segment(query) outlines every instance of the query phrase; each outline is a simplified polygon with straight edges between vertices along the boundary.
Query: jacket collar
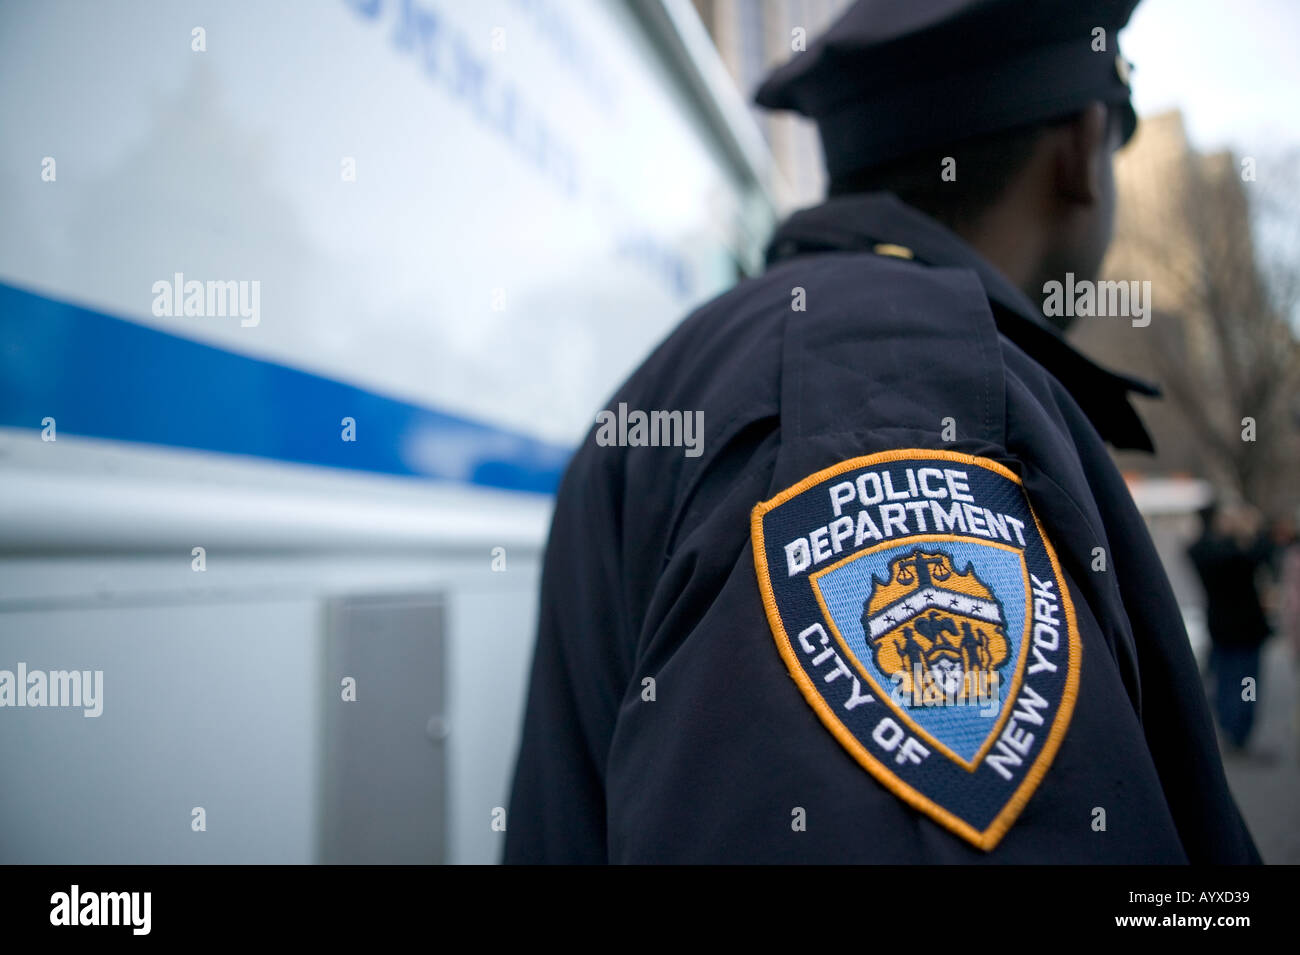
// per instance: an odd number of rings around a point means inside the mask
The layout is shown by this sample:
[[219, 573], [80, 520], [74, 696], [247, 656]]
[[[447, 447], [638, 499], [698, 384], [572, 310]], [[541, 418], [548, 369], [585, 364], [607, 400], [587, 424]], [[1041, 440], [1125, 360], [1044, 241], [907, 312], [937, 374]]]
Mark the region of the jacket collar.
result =
[[1103, 368], [1074, 348], [1042, 315], [1029, 298], [955, 233], [892, 195], [884, 192], [833, 197], [817, 207], [796, 212], [777, 229], [766, 251], [768, 267], [793, 256], [826, 251], [874, 250], [877, 245], [904, 246], [920, 263], [940, 267], [967, 268], [976, 273], [984, 287], [1000, 332], [1052, 373], [1076, 400], [1105, 440], [1117, 447], [1153, 451], [1153, 441], [1127, 398], [1130, 392], [1151, 396], [1159, 395], [1159, 389], [1149, 383]]

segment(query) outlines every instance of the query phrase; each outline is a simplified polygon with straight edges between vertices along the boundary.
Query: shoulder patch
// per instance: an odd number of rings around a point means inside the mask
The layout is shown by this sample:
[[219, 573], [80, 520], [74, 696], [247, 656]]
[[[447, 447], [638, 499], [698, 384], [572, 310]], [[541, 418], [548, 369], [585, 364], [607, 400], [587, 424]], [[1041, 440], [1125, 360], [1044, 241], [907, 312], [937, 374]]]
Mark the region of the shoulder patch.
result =
[[753, 509], [752, 540], [758, 581], [773, 636], [790, 674], [823, 723], [860, 765], [903, 800], [985, 851], [996, 846], [1037, 788], [1067, 731], [1076, 695], [1081, 651], [1074, 609], [1054, 550], [1033, 513], [1017, 475], [991, 459], [944, 451], [909, 449], [855, 458], [815, 473]]

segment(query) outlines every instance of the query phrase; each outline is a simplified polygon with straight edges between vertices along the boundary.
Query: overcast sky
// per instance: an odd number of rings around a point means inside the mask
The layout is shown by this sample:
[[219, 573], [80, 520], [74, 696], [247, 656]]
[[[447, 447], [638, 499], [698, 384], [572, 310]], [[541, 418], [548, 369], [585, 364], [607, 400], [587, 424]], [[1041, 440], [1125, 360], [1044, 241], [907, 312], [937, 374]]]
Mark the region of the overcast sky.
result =
[[1192, 142], [1202, 152], [1231, 146], [1240, 154], [1265, 154], [1300, 145], [1300, 2], [1296, 0], [1143, 0], [1121, 37], [1122, 51], [1136, 66], [1133, 76], [1134, 98], [1139, 114], [1148, 115], [1176, 107], [1182, 110]]

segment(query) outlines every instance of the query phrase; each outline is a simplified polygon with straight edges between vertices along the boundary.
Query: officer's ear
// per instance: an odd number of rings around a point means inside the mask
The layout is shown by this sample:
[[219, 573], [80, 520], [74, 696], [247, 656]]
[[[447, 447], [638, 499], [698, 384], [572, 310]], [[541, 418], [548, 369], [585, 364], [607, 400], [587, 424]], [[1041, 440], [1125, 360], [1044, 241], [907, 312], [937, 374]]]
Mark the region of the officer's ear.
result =
[[1094, 102], [1057, 128], [1054, 139], [1056, 182], [1058, 194], [1067, 202], [1093, 206], [1104, 199], [1106, 184], [1110, 181], [1110, 165], [1114, 135], [1110, 111], [1105, 104]]

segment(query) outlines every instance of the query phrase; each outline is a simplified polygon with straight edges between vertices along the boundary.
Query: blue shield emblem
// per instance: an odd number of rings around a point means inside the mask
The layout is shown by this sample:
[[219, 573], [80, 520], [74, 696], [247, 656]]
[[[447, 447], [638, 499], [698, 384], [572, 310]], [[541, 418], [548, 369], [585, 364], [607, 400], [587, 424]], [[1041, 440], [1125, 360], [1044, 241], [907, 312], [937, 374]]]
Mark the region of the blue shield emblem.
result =
[[1008, 830], [1048, 768], [1069, 724], [1078, 678], [1080, 649], [1074, 612], [1060, 567], [1014, 472], [991, 459], [917, 448], [852, 459], [813, 475], [753, 509], [752, 535], [758, 581], [777, 648], [805, 698], [852, 757], [895, 794], [978, 847], [991, 850]]

